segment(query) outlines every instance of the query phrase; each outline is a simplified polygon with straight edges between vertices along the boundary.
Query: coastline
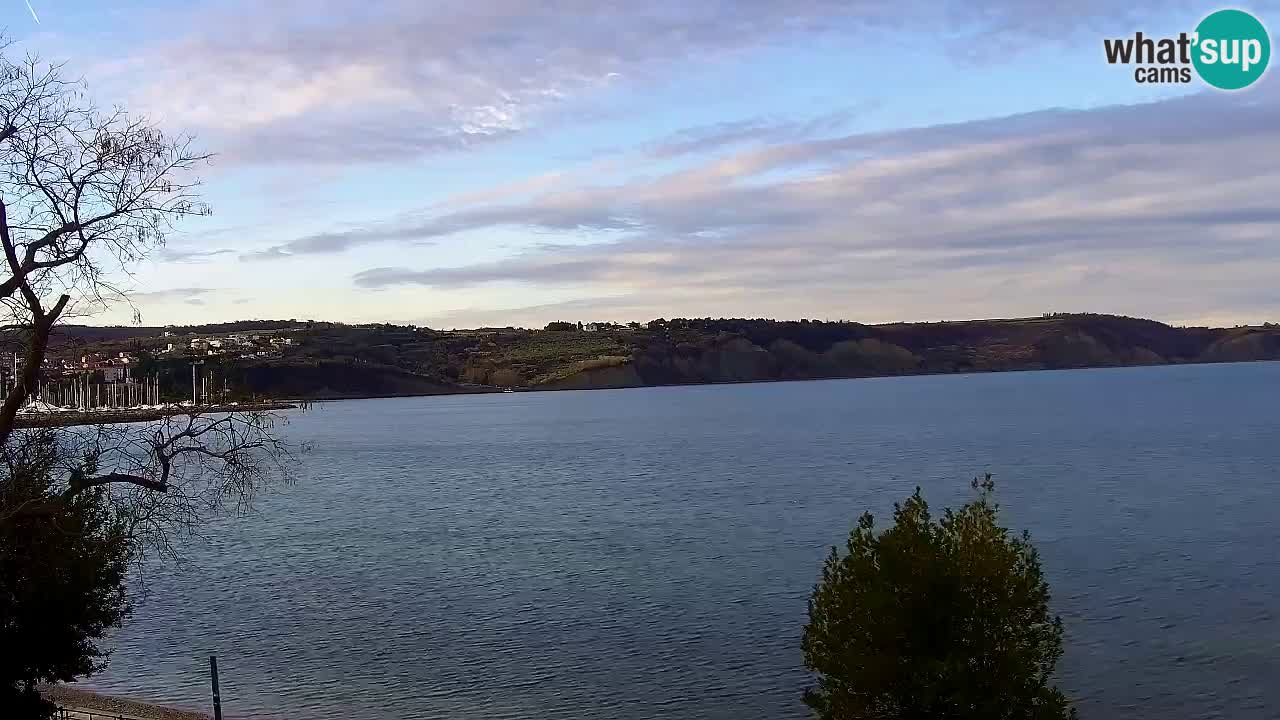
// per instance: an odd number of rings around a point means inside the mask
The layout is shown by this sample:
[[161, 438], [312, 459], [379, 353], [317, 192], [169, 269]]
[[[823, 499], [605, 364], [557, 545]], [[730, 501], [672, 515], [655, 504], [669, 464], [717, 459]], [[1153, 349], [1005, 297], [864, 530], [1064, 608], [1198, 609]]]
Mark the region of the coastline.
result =
[[67, 712], [66, 717], [72, 720], [83, 717], [104, 720], [122, 718], [126, 720], [209, 720], [210, 716], [205, 713], [180, 709], [106, 695], [65, 685], [41, 687], [41, 694]]
[[970, 369], [954, 371], [911, 372], [811, 377], [777, 378], [645, 384], [585, 386], [558, 386], [546, 385], [506, 388], [494, 386], [471, 386], [458, 391], [393, 394], [385, 393], [318, 396], [285, 400], [292, 405], [360, 400], [516, 393], [533, 393], [608, 390], [630, 390], [664, 388], [832, 381], [841, 380], [876, 380], [924, 377], [958, 376], [1021, 373], [1097, 371], [1208, 365], [1230, 365], [1280, 362], [1280, 358], [1279, 359], [1217, 360], [1136, 364], [1088, 365], [1073, 367], [1034, 367]]
[[160, 408], [96, 410], [86, 412], [80, 411], [37, 413], [19, 413], [15, 419], [15, 428], [43, 428], [142, 422], [189, 414], [193, 412], [212, 413], [249, 412], [296, 409], [300, 404], [287, 401], [273, 401], [271, 402], [228, 405], [184, 406], [172, 406]]
[[912, 372], [792, 378], [772, 378], [652, 384], [593, 384], [589, 382], [574, 385], [547, 384], [528, 387], [511, 387], [468, 385], [453, 387], [443, 391], [424, 392], [317, 395], [254, 403], [200, 406], [174, 406], [162, 408], [98, 410], [91, 412], [26, 413], [17, 415], [16, 428], [44, 428], [143, 422], [188, 414], [194, 410], [200, 413], [221, 413], [288, 410], [303, 408], [311, 404], [359, 400], [518, 393], [640, 389], [849, 380], [866, 380], [899, 378], [977, 375], [1030, 372], [1064, 372], [1094, 370], [1112, 370], [1199, 365], [1219, 365], [1279, 362], [1271, 359], [1251, 360], [1223, 360], [1114, 365], [1091, 365], [1061, 368], [1037, 367], [970, 369], [955, 371]]

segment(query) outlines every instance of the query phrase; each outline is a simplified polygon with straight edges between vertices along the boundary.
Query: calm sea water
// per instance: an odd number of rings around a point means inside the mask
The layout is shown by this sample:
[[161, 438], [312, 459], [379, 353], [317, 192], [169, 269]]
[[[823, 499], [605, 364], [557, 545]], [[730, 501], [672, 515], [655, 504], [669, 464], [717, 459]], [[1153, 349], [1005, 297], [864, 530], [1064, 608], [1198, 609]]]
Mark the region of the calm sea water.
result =
[[149, 597], [116, 640], [110, 671], [89, 683], [98, 689], [208, 710], [207, 655], [218, 654], [225, 714], [245, 718], [620, 718], [802, 718], [801, 690], [807, 683], [799, 648], [808, 594], [830, 545], [842, 542], [857, 515], [868, 508], [882, 517], [918, 483], [937, 507], [964, 499], [973, 474], [993, 471], [1008, 524], [1034, 533], [1069, 637], [1059, 679], [1086, 718], [1274, 718], [1280, 715], [1280, 426], [1277, 416], [1280, 364], [1248, 364], [358, 401], [329, 404], [293, 419], [288, 436], [314, 444], [298, 485], [260, 502], [260, 514], [218, 529], [207, 545], [191, 546], [184, 569], [152, 571]]

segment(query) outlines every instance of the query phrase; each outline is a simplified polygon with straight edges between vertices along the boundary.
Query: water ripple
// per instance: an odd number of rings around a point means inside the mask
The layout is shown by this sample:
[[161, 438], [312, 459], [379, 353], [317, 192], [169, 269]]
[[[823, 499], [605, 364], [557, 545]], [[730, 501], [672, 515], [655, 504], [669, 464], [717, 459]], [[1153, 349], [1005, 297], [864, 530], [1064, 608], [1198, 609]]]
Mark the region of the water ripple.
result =
[[102, 690], [207, 709], [207, 655], [219, 654], [224, 710], [229, 718], [379, 719], [384, 718], [720, 718], [744, 720], [806, 717], [799, 643], [807, 597], [825, 555], [865, 508], [882, 516], [918, 483], [937, 506], [962, 498], [973, 473], [995, 471], [1007, 521], [1030, 529], [1041, 551], [1069, 637], [1059, 677], [1086, 717], [1274, 719], [1280, 704], [1280, 633], [1274, 598], [1280, 596], [1279, 439], [1273, 404], [1280, 364], [1241, 365], [369, 401], [332, 404], [295, 419], [288, 432], [314, 445], [299, 485], [262, 501], [259, 515], [215, 529], [184, 570], [153, 569], [150, 596], [116, 638], [110, 671], [89, 683]]

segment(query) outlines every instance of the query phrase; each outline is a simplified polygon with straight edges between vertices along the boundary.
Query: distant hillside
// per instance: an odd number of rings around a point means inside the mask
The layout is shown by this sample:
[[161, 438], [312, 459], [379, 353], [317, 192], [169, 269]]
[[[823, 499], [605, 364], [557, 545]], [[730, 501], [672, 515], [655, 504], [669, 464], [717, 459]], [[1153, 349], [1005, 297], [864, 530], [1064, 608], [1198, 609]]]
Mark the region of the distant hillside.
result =
[[205, 336], [237, 332], [280, 332], [293, 343], [270, 358], [204, 357], [208, 366], [243, 393], [282, 397], [344, 397], [462, 392], [488, 388], [562, 389], [1066, 368], [1280, 359], [1280, 326], [1224, 328], [1177, 328], [1150, 320], [1095, 314], [1062, 314], [1038, 318], [868, 325], [858, 323], [753, 319], [671, 319], [630, 326], [606, 325], [592, 332], [573, 323], [553, 323], [550, 330], [496, 329], [445, 332], [416, 327], [285, 321], [255, 321], [167, 329], [176, 337], [162, 338], [164, 328], [63, 328], [66, 352], [157, 352], [176, 340], [176, 355], [156, 356], [160, 366], [170, 365], [174, 386], [181, 387], [186, 333]]
[[186, 326], [109, 326], [63, 325], [56, 326], [51, 342], [55, 344], [95, 343], [105, 341], [121, 341], [136, 338], [148, 338], [162, 336], [165, 330], [178, 335], [191, 333], [201, 335], [240, 332], [271, 331], [296, 327], [307, 324], [296, 320], [248, 320], [233, 322]]

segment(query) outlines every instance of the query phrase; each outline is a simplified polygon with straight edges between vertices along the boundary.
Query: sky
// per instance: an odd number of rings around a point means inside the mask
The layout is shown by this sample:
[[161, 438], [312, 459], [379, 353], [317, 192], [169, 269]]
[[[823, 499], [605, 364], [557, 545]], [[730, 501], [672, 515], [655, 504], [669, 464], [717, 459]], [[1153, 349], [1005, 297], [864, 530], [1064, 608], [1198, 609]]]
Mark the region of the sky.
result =
[[[190, 324], [256, 318], [408, 323], [443, 328], [715, 316], [911, 321], [1030, 316], [1048, 312], [1110, 312], [1184, 324], [1230, 325], [1280, 320], [1280, 87], [1273, 71], [1245, 91], [1221, 92], [1202, 83], [1146, 85], [1104, 59], [1102, 38], [1187, 32], [1217, 6], [1201, 2], [976, 0], [646, 0], [433, 0], [221, 2], [30, 0], [0, 0], [0, 25], [14, 42], [7, 53], [36, 53], [84, 79], [96, 101], [146, 115], [170, 134], [189, 133], [215, 158], [200, 173], [213, 216], [183, 221], [160, 249], [120, 281], [133, 300], [88, 317], [92, 324]], [[1280, 23], [1280, 3], [1265, 2], [1244, 8]]]

